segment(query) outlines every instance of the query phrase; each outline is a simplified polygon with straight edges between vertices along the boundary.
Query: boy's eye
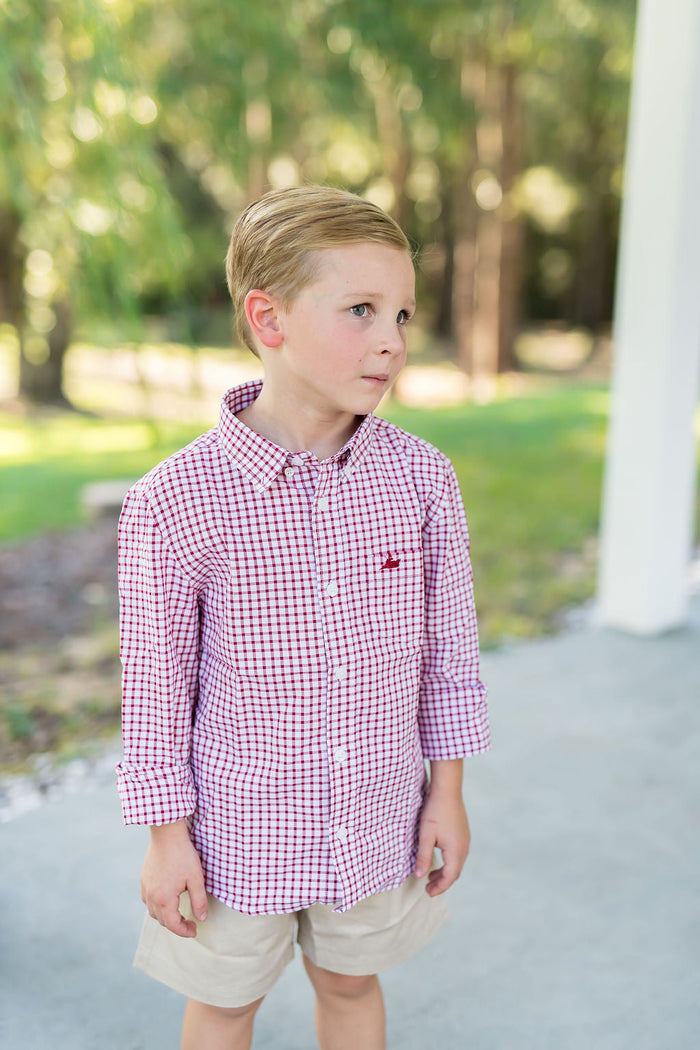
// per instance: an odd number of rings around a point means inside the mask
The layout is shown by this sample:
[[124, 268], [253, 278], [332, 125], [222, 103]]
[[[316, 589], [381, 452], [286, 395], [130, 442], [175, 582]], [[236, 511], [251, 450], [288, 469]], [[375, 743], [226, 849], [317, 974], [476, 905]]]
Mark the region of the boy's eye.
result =
[[369, 316], [369, 305], [365, 303], [350, 307], [350, 313], [354, 316], [360, 318], [365, 318]]
[[401, 310], [397, 316], [397, 322], [399, 325], [403, 325], [407, 324], [410, 320], [412, 315], [406, 310]]

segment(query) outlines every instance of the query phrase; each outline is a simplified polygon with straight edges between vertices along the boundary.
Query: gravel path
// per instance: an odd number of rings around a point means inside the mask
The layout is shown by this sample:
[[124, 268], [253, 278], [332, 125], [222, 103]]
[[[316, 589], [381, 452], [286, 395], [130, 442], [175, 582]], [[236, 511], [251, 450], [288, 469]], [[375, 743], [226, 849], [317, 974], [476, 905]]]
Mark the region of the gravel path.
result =
[[68, 531], [43, 534], [19, 544], [0, 545], [0, 593], [2, 597], [2, 616], [0, 620], [0, 651], [15, 650], [24, 646], [50, 643], [89, 632], [97, 619], [116, 618], [118, 613], [116, 566], [116, 523], [111, 519]]
[[100, 519], [93, 524], [65, 532], [44, 534], [21, 543], [0, 545], [0, 695], [0, 822], [78, 786], [112, 761], [118, 727], [120, 670], [117, 638], [116, 521]]

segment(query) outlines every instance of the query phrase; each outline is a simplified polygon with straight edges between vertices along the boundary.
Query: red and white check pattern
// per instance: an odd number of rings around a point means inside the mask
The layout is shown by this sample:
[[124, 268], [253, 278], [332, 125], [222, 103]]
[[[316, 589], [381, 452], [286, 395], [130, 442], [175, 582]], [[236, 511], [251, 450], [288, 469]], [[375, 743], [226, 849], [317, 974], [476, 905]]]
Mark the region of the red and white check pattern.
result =
[[230, 906], [251, 914], [290, 912], [321, 901], [345, 909], [377, 891], [399, 886], [413, 868], [416, 828], [426, 783], [423, 759], [453, 759], [489, 749], [485, 688], [481, 684], [466, 520], [454, 470], [442, 452], [380, 419], [367, 415], [347, 447], [323, 462], [310, 453], [290, 454], [245, 427], [235, 416], [260, 392], [258, 381], [236, 387], [224, 397], [219, 425], [152, 470], [128, 494], [120, 523], [124, 748], [117, 775], [126, 823], [160, 825], [190, 815], [192, 837], [203, 861], [207, 890]]

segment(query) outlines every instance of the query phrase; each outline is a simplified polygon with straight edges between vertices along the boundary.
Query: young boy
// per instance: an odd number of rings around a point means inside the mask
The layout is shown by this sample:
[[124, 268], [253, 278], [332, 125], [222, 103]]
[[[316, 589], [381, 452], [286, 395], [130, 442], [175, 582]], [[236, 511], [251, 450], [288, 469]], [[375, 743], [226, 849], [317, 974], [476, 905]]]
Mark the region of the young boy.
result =
[[255, 1011], [292, 956], [295, 936], [316, 994], [318, 1039], [321, 1050], [379, 1050], [385, 1046], [383, 1001], [376, 974], [418, 952], [445, 920], [443, 892], [457, 879], [468, 852], [469, 830], [461, 793], [463, 757], [489, 748], [485, 691], [481, 683], [466, 522], [454, 471], [444, 454], [372, 414], [405, 363], [407, 325], [414, 311], [414, 272], [409, 243], [395, 222], [374, 205], [335, 188], [307, 187], [268, 194], [248, 208], [234, 225], [226, 270], [240, 336], [262, 361], [265, 380], [236, 387], [224, 396], [219, 425], [152, 470], [128, 493], [119, 527], [125, 755], [117, 770], [125, 822], [151, 826], [151, 838], [142, 873], [142, 896], [148, 910], [135, 964], [188, 997], [181, 1044], [184, 1050], [239, 1050], [250, 1047]]

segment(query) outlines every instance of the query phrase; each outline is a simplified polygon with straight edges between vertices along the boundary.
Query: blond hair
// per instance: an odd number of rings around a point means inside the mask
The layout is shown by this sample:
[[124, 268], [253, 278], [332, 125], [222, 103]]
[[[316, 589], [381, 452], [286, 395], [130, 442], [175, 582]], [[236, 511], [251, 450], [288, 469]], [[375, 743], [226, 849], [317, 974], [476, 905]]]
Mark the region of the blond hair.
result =
[[226, 259], [226, 275], [235, 315], [238, 337], [257, 355], [257, 349], [246, 318], [244, 304], [247, 293], [253, 289], [263, 290], [278, 299], [284, 308], [288, 308], [302, 289], [315, 280], [318, 273], [318, 251], [360, 242], [375, 242], [411, 253], [410, 243], [398, 224], [379, 207], [349, 192], [334, 188], [318, 186], [306, 186], [269, 192], [247, 207], [235, 222]]

